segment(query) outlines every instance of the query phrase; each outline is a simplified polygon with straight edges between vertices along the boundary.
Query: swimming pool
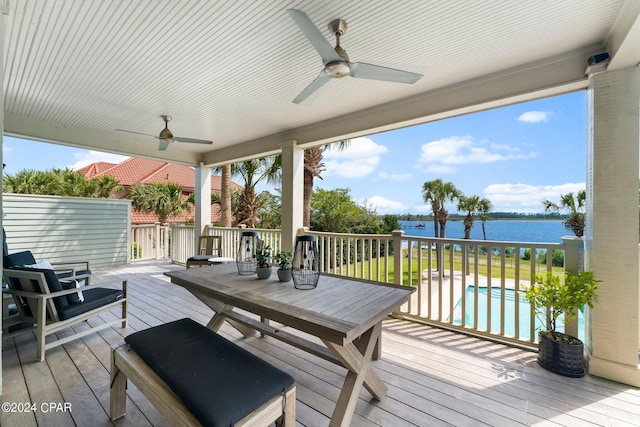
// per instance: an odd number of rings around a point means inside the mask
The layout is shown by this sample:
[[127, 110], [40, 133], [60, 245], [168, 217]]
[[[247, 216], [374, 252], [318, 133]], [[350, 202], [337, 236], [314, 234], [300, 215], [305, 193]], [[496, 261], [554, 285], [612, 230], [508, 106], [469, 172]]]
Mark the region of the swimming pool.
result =
[[[515, 316], [514, 316], [516, 292], [512, 289], [505, 289], [505, 334], [511, 336], [515, 336]], [[519, 336], [523, 339], [530, 339], [530, 319], [529, 315], [530, 307], [529, 303], [525, 300], [523, 295], [519, 295]], [[501, 289], [492, 287], [490, 300], [491, 308], [491, 332], [499, 333], [500, 311], [500, 299]], [[487, 297], [488, 291], [487, 287], [478, 287], [478, 329], [483, 330], [487, 330]], [[472, 326], [474, 318], [474, 310], [475, 286], [468, 286], [466, 290], [466, 302], [465, 325]], [[462, 299], [457, 302], [454, 308], [454, 317], [453, 322], [457, 324], [462, 324]], [[578, 325], [579, 339], [584, 340], [584, 316], [579, 312], [578, 321]], [[563, 330], [564, 322], [563, 315], [557, 321], [557, 327], [559, 331]], [[536, 318], [535, 323], [536, 330], [544, 326], [541, 321]]]

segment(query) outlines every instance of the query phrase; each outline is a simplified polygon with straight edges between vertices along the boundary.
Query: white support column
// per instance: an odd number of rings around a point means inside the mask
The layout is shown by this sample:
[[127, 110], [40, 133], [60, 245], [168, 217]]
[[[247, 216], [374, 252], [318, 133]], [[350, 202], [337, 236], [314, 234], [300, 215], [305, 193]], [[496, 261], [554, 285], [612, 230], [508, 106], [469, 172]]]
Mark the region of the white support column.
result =
[[587, 313], [586, 347], [590, 354], [589, 373], [631, 385], [640, 386], [640, 370], [638, 364], [640, 296], [639, 287], [640, 270], [639, 249], [639, 198], [638, 194], [640, 127], [640, 68], [632, 67], [620, 70], [607, 72], [593, 76], [588, 94], [587, 187], [587, 222], [585, 232], [585, 267], [593, 271], [596, 278], [600, 279], [598, 299], [593, 310]]
[[[0, 105], [4, 107], [4, 93], [3, 89], [4, 85], [2, 84], [4, 80], [4, 64], [3, 62], [4, 54], [3, 50], [4, 44], [5, 26], [6, 16], [9, 12], [8, 7], [2, 6], [0, 9]], [[4, 108], [0, 108], [0, 163], [4, 162], [3, 161], [2, 157], [3, 147], [4, 121]], [[3, 368], [2, 360], [0, 360], [0, 395], [2, 394], [3, 388], [2, 374]], [[2, 352], [2, 317], [0, 314], [0, 355]], [[0, 196], [0, 228], [1, 230], [3, 225], [2, 214], [3, 210], [2, 203], [2, 199]], [[0, 264], [0, 276], [2, 276], [2, 267]], [[2, 190], [2, 180], [0, 180], [0, 190]]]
[[282, 186], [281, 190], [282, 194], [281, 221], [281, 247], [283, 251], [291, 251], [294, 246], [297, 230], [303, 226], [303, 184], [304, 178], [304, 150], [296, 146], [294, 140], [282, 145]]
[[197, 253], [199, 238], [203, 231], [205, 226], [211, 224], [211, 168], [200, 165], [199, 167], [195, 167], [195, 179], [194, 188], [195, 210], [194, 239], [194, 254]]

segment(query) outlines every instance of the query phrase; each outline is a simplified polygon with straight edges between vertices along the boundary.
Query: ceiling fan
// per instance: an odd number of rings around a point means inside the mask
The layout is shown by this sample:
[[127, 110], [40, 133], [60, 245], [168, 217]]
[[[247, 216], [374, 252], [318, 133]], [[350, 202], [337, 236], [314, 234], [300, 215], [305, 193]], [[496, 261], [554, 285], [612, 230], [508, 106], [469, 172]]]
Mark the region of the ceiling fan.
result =
[[168, 115], [161, 115], [161, 117], [165, 123], [165, 127], [158, 136], [132, 131], [120, 129], [116, 129], [119, 131], [143, 135], [148, 136], [159, 139], [159, 150], [162, 151], [166, 150], [170, 143], [176, 142], [183, 143], [211, 144], [214, 142], [212, 141], [204, 140], [180, 137], [174, 136], [172, 132], [168, 128], [168, 122], [172, 120], [172, 117]]
[[329, 29], [336, 38], [336, 47], [332, 47], [319, 30], [304, 12], [294, 9], [288, 9], [288, 13], [321, 57], [324, 67], [316, 79], [299, 94], [292, 102], [299, 104], [325, 84], [332, 78], [340, 78], [346, 76], [357, 78], [387, 81], [408, 84], [413, 84], [422, 77], [422, 75], [405, 71], [359, 62], [351, 62], [346, 52], [340, 45], [340, 37], [346, 32], [347, 26], [346, 20], [338, 19], [329, 22]]

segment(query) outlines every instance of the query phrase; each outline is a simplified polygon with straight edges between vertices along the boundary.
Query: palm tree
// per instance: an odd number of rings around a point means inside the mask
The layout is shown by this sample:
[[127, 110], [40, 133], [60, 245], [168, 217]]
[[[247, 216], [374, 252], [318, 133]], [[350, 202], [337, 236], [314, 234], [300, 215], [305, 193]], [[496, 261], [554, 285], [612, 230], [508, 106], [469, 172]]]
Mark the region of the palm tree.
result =
[[221, 183], [220, 204], [221, 214], [220, 223], [222, 227], [231, 227], [232, 223], [232, 202], [231, 179], [231, 165], [228, 164], [221, 167]]
[[463, 220], [464, 228], [464, 239], [470, 239], [470, 233], [475, 219], [474, 215], [486, 215], [491, 208], [491, 201], [486, 198], [480, 198], [479, 196], [475, 195], [467, 197], [462, 195], [459, 197], [457, 209], [462, 212], [466, 212], [467, 214]]
[[[230, 210], [229, 217], [230, 220], [227, 225], [222, 225], [222, 219], [221, 222], [221, 226], [228, 227], [233, 227], [233, 218], [236, 218], [238, 214], [238, 206], [241, 194], [240, 190], [236, 188], [232, 188], [229, 195], [230, 201], [229, 206]], [[223, 198], [222, 193], [212, 192], [211, 195], [211, 203], [212, 205], [216, 204], [222, 207], [223, 202]]]
[[[423, 196], [425, 203], [430, 203], [433, 212], [434, 220], [434, 236], [443, 238], [445, 237], [446, 223], [448, 219], [448, 212], [445, 207], [447, 202], [453, 202], [462, 195], [452, 182], [443, 182], [440, 178], [432, 181], [428, 181], [423, 184]], [[439, 224], [439, 233], [438, 231]]]
[[95, 197], [102, 198], [109, 198], [115, 193], [121, 192], [123, 189], [115, 177], [108, 175], [101, 175], [101, 176], [92, 178], [91, 181], [96, 182], [97, 187], [94, 193]]
[[256, 223], [260, 221], [258, 216], [259, 206], [259, 200], [254, 188], [260, 181], [265, 180], [269, 183], [275, 183], [280, 181], [281, 177], [280, 169], [281, 167], [281, 156], [270, 156], [265, 158], [254, 159], [233, 164], [231, 168], [232, 175], [241, 177], [244, 183], [244, 188], [240, 196], [238, 203], [238, 211], [236, 219], [238, 224], [244, 224], [248, 227], [255, 228]]
[[325, 164], [323, 163], [324, 151], [333, 146], [335, 146], [341, 151], [347, 148], [350, 144], [350, 140], [344, 140], [333, 144], [329, 144], [305, 149], [304, 154], [303, 208], [303, 227], [310, 227], [311, 207], [311, 201], [314, 185], [313, 187], [315, 177], [322, 179], [321, 175], [325, 170]]
[[94, 197], [107, 198], [114, 192], [123, 190], [116, 179], [110, 176], [95, 177], [91, 179], [87, 179], [83, 174], [68, 168], [63, 169], [55, 168], [54, 169], [45, 171], [40, 171], [25, 169], [13, 175], [6, 175], [3, 179], [3, 188], [7, 192], [26, 194], [57, 195], [75, 197]]
[[571, 192], [560, 196], [560, 203], [557, 204], [546, 199], [542, 201], [546, 212], [553, 212], [558, 213], [564, 210], [569, 210], [569, 216], [564, 222], [565, 227], [573, 232], [578, 237], [583, 237], [585, 224], [585, 215], [584, 210], [585, 208], [586, 190], [581, 190], [575, 195]]
[[[464, 228], [464, 239], [470, 239], [470, 234], [475, 218], [473, 216], [482, 212], [485, 214], [490, 210], [491, 206], [490, 200], [486, 198], [481, 198], [476, 195], [466, 197], [460, 194], [458, 202], [457, 210], [463, 212], [467, 212], [467, 214], [463, 220]], [[466, 255], [465, 272], [466, 274], [470, 274], [469, 251], [465, 250]], [[483, 223], [483, 233], [484, 231], [484, 221]]]
[[59, 176], [54, 174], [50, 171], [40, 171], [29, 169], [24, 169], [13, 175], [5, 175], [3, 178], [3, 190], [8, 193], [27, 194], [52, 195], [61, 195], [63, 187], [62, 181]]
[[179, 184], [170, 182], [164, 183], [136, 184], [131, 187], [129, 195], [127, 197], [132, 200], [132, 206], [139, 211], [156, 214], [160, 223], [166, 223], [169, 216], [174, 216], [182, 214], [189, 208], [192, 203], [183, 197], [183, 189]]
[[[432, 181], [428, 181], [424, 183], [422, 192], [425, 203], [430, 203], [433, 212], [434, 222], [434, 237], [445, 237], [446, 224], [448, 217], [448, 213], [445, 207], [447, 202], [451, 202], [459, 197], [460, 193], [451, 182], [443, 182], [440, 178]], [[436, 258], [437, 268], [441, 275], [444, 275], [443, 266], [443, 260], [441, 256], [441, 244], [436, 244]], [[438, 231], [438, 224], [440, 228]]]
[[478, 216], [478, 217], [481, 221], [483, 237], [484, 240], [487, 240], [486, 233], [485, 224], [488, 219], [489, 219], [489, 215], [488, 215], [484, 213], [480, 213]]

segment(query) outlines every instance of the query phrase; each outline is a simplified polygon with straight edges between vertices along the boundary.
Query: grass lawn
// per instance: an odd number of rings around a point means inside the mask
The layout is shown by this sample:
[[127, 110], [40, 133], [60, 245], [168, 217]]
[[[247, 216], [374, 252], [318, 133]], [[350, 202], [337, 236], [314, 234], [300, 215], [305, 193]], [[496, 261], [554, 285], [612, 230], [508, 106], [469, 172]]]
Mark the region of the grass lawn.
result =
[[[394, 283], [394, 261], [392, 256], [386, 259], [382, 257], [376, 260], [353, 263], [349, 266], [343, 264], [342, 271], [335, 271], [336, 274], [348, 275], [350, 277], [378, 280], [378, 269], [380, 269], [380, 281]], [[519, 260], [513, 257], [505, 257], [504, 275], [506, 279], [516, 279], [516, 267], [518, 263], [520, 280], [530, 280], [532, 267], [535, 269], [535, 274], [545, 274], [547, 268], [546, 264], [536, 262], [532, 264], [530, 260]], [[421, 275], [418, 269], [419, 263], [417, 250], [412, 250], [411, 264], [412, 286], [419, 282]], [[502, 273], [500, 265], [501, 256], [491, 256], [491, 278], [502, 278]], [[487, 255], [478, 255], [478, 275], [488, 276], [489, 264]], [[409, 283], [408, 279], [409, 265], [409, 259], [406, 248], [403, 252], [403, 284]], [[453, 259], [453, 271], [462, 271], [462, 253], [454, 250]], [[449, 272], [451, 265], [451, 258], [449, 250], [444, 250], [444, 270]], [[428, 267], [428, 253], [423, 251], [420, 269], [425, 271]], [[552, 267], [553, 273], [563, 277], [564, 267]], [[436, 254], [433, 250], [431, 262], [432, 270], [436, 270]], [[474, 275], [474, 255], [470, 254], [470, 273]], [[385, 281], [385, 272], [387, 277]]]

